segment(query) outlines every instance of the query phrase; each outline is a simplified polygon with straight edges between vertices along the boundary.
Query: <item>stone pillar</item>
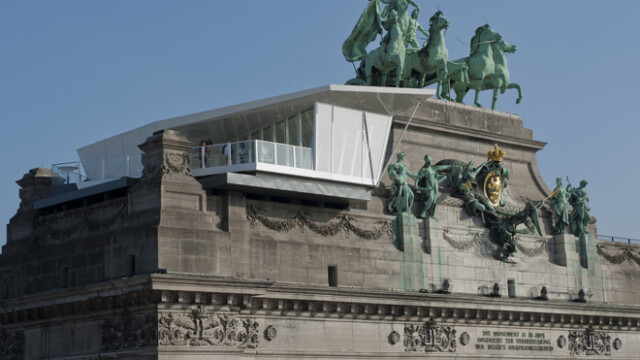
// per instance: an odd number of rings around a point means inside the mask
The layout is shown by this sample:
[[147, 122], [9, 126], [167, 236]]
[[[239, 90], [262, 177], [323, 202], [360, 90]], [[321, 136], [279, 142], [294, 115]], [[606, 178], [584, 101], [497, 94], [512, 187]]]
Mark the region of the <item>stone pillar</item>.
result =
[[[604, 301], [602, 289], [602, 272], [594, 241], [592, 236], [588, 235], [577, 238], [573, 235], [569, 234], [560, 234], [553, 237], [555, 248], [554, 259], [557, 264], [566, 267], [567, 281], [566, 285], [569, 291], [577, 293], [579, 289], [589, 290], [590, 301]], [[561, 286], [564, 284], [549, 284], [553, 286]]]
[[19, 191], [19, 196], [21, 200], [18, 211], [11, 219], [7, 229], [7, 243], [5, 246], [9, 247], [14, 245], [13, 243], [25, 238], [30, 237], [33, 229], [33, 204], [34, 202], [51, 196], [52, 181], [54, 174], [51, 169], [43, 168], [34, 168], [24, 175], [21, 179], [15, 182], [22, 188]]
[[436, 218], [427, 218], [422, 223], [421, 230], [421, 234], [423, 238], [422, 249], [425, 254], [422, 255], [428, 257], [428, 265], [425, 274], [431, 287], [432, 292], [440, 289], [443, 280], [444, 280], [442, 272], [443, 252], [443, 241], [444, 243], [442, 223]]
[[214, 273], [217, 265], [216, 259], [211, 259], [216, 243], [213, 233], [215, 229], [213, 217], [207, 213], [206, 194], [201, 185], [192, 175], [190, 170], [191, 158], [190, 150], [193, 144], [178, 132], [171, 130], [162, 130], [153, 133], [139, 148], [144, 152], [142, 156], [143, 174], [140, 180], [131, 188], [129, 196], [129, 206], [131, 218], [137, 218], [147, 229], [143, 236], [147, 243], [157, 243], [157, 253], [146, 251], [141, 254], [143, 267], [148, 271], [151, 264], [168, 272]]
[[561, 266], [569, 267], [573, 267], [573, 264], [576, 263], [580, 264], [581, 259], [576, 244], [577, 239], [573, 235], [564, 233], [566, 234], [560, 234], [553, 237], [555, 248], [554, 259], [557, 264]]
[[398, 215], [394, 221], [394, 231], [396, 238], [396, 245], [399, 250], [403, 252], [402, 261], [403, 288], [409, 290], [417, 290], [425, 288], [425, 281], [423, 255], [422, 244], [422, 240], [419, 235], [416, 219], [411, 213], [402, 213]]
[[433, 254], [435, 249], [441, 247], [442, 233], [442, 228], [437, 218], [426, 218], [422, 223], [422, 227], [421, 231], [423, 236], [422, 250], [428, 254]]
[[[233, 276], [240, 277], [253, 277], [260, 276], [260, 274], [251, 274], [252, 265], [251, 260], [250, 233], [247, 222], [246, 205], [246, 198], [242, 192], [232, 191], [228, 191], [225, 197], [225, 217], [224, 221], [226, 230], [233, 235], [233, 240], [229, 250], [229, 267]], [[277, 259], [272, 259], [272, 261], [277, 261]]]
[[6, 228], [7, 234], [7, 242], [2, 248], [0, 256], [0, 297], [13, 296], [23, 293], [25, 286], [25, 278], [23, 273], [25, 256], [32, 247], [37, 246], [39, 239], [34, 230], [34, 224], [35, 212], [33, 208], [34, 202], [51, 196], [53, 178], [55, 176], [51, 169], [41, 168], [33, 168], [16, 183], [21, 187], [19, 191], [20, 203], [18, 211], [10, 220]]
[[587, 278], [583, 282], [583, 288], [591, 290], [591, 294], [593, 294], [589, 300], [594, 301], [605, 302], [602, 284], [602, 269], [599, 256], [597, 253], [596, 242], [594, 237], [589, 232], [579, 238], [581, 263], [583, 268], [583, 278]]
[[190, 151], [193, 144], [178, 132], [173, 130], [161, 130], [153, 133], [139, 148], [144, 152], [142, 156], [143, 174], [140, 180], [132, 189], [131, 211], [134, 212], [157, 208], [167, 209], [202, 210], [206, 209], [206, 195], [201, 186], [193, 177], [190, 170], [191, 158]]

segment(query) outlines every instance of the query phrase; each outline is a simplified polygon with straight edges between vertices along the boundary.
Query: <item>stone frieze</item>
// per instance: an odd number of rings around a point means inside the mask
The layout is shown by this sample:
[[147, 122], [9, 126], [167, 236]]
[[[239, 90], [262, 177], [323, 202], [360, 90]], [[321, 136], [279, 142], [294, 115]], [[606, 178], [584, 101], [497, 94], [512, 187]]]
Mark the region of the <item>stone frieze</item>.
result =
[[157, 345], [157, 329], [155, 325], [157, 322], [156, 314], [143, 314], [133, 315], [126, 310], [119, 315], [105, 320], [101, 324], [101, 349], [104, 351], [116, 351]]
[[158, 346], [225, 346], [243, 348], [258, 348], [259, 338], [258, 332], [259, 324], [254, 319], [239, 317], [234, 314], [221, 312], [213, 313], [207, 313], [201, 306], [186, 312], [160, 312], [158, 320]]
[[434, 320], [432, 319], [422, 324], [410, 323], [405, 324], [404, 331], [404, 347], [405, 351], [438, 352], [456, 352], [456, 331], [453, 326], [436, 324]]
[[587, 329], [581, 330], [569, 331], [568, 340], [568, 348], [571, 355], [602, 355], [611, 356], [611, 337], [607, 332], [601, 331], [597, 331], [590, 325]]

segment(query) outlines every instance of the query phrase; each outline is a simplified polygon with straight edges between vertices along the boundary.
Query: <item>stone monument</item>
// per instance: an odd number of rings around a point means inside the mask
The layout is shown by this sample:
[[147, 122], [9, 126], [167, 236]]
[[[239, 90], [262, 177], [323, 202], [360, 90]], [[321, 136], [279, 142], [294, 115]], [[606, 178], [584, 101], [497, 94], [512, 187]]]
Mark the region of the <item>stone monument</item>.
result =
[[[640, 351], [640, 291], [635, 280], [640, 269], [639, 245], [598, 240], [595, 219], [591, 217], [585, 180], [576, 188], [559, 180], [553, 192], [541, 179], [535, 156], [546, 144], [535, 139], [520, 116], [430, 97], [447, 98], [449, 83], [459, 99], [469, 90], [493, 89], [495, 93], [514, 87], [501, 56], [515, 50], [486, 24], [475, 32], [469, 57], [449, 62], [442, 31], [450, 25], [440, 10], [430, 19], [427, 44], [416, 47], [418, 5], [410, 0], [370, 0], [342, 51], [348, 61], [361, 61], [351, 85], [331, 85], [221, 109], [155, 122], [79, 149], [79, 181], [74, 183], [58, 169], [32, 168], [19, 180], [21, 204], [7, 227], [7, 242], [0, 255], [0, 359], [352, 359], [445, 358], [468, 359], [505, 358], [548, 359], [592, 358], [635, 359]], [[104, 168], [93, 166], [117, 151], [128, 161]], [[384, 33], [380, 48], [367, 54], [365, 46]], [[495, 71], [489, 78], [478, 75], [490, 61]], [[421, 89], [437, 82], [443, 91]]]

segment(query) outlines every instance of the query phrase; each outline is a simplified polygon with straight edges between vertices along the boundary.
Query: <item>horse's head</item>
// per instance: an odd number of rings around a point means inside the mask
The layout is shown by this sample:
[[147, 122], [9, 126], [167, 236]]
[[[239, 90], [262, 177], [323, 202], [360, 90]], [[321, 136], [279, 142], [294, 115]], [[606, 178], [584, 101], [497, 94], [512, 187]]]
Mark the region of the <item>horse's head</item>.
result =
[[497, 42], [497, 45], [500, 50], [505, 53], [515, 53], [516, 51], [516, 45], [510, 44], [503, 40], [501, 40]]
[[430, 19], [429, 21], [430, 27], [430, 31], [433, 32], [437, 32], [443, 29], [447, 29], [451, 23], [446, 19], [441, 11], [437, 11]]
[[500, 34], [492, 30], [488, 24], [486, 24], [477, 28], [474, 35], [471, 40], [471, 54], [477, 53], [476, 52], [482, 44], [489, 45], [494, 42], [500, 41], [502, 38]]
[[492, 42], [501, 40], [502, 38], [500, 34], [492, 30], [490, 26], [487, 23], [476, 30], [476, 34], [481, 42]]

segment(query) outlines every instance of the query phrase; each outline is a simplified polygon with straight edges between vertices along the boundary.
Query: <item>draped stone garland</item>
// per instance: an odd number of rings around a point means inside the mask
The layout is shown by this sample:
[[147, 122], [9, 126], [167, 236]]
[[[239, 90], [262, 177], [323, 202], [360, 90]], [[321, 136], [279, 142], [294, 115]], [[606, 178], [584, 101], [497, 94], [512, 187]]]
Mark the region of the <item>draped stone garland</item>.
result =
[[[458, 250], [463, 251], [475, 248], [476, 252], [484, 253], [488, 252], [491, 253], [490, 248], [495, 247], [490, 242], [489, 238], [482, 232], [472, 231], [463, 231], [463, 233], [456, 233], [452, 228], [443, 228], [443, 237], [446, 242], [455, 249]], [[531, 242], [516, 238], [516, 247], [520, 253], [528, 257], [534, 257], [542, 255], [549, 252], [548, 248], [549, 244], [548, 239], [540, 238], [535, 238], [535, 242], [533, 247], [529, 246]]]
[[597, 253], [604, 259], [608, 262], [614, 264], [620, 264], [624, 262], [634, 263], [640, 266], [640, 252], [636, 252], [632, 251], [628, 246], [624, 248], [616, 254], [611, 254], [606, 251], [604, 246], [600, 245], [596, 245]]
[[256, 221], [272, 230], [280, 232], [288, 232], [295, 228], [305, 231], [305, 228], [325, 237], [334, 236], [342, 232], [348, 237], [352, 234], [367, 240], [379, 239], [385, 236], [390, 239], [393, 239], [393, 228], [390, 221], [382, 220], [375, 221], [380, 226], [371, 230], [364, 229], [356, 225], [356, 218], [344, 215], [339, 215], [333, 218], [336, 222], [326, 223], [321, 223], [311, 220], [309, 215], [299, 210], [294, 212], [292, 217], [281, 219], [274, 219], [260, 214], [259, 209], [252, 206], [248, 206], [246, 212], [250, 227], [255, 230]]

